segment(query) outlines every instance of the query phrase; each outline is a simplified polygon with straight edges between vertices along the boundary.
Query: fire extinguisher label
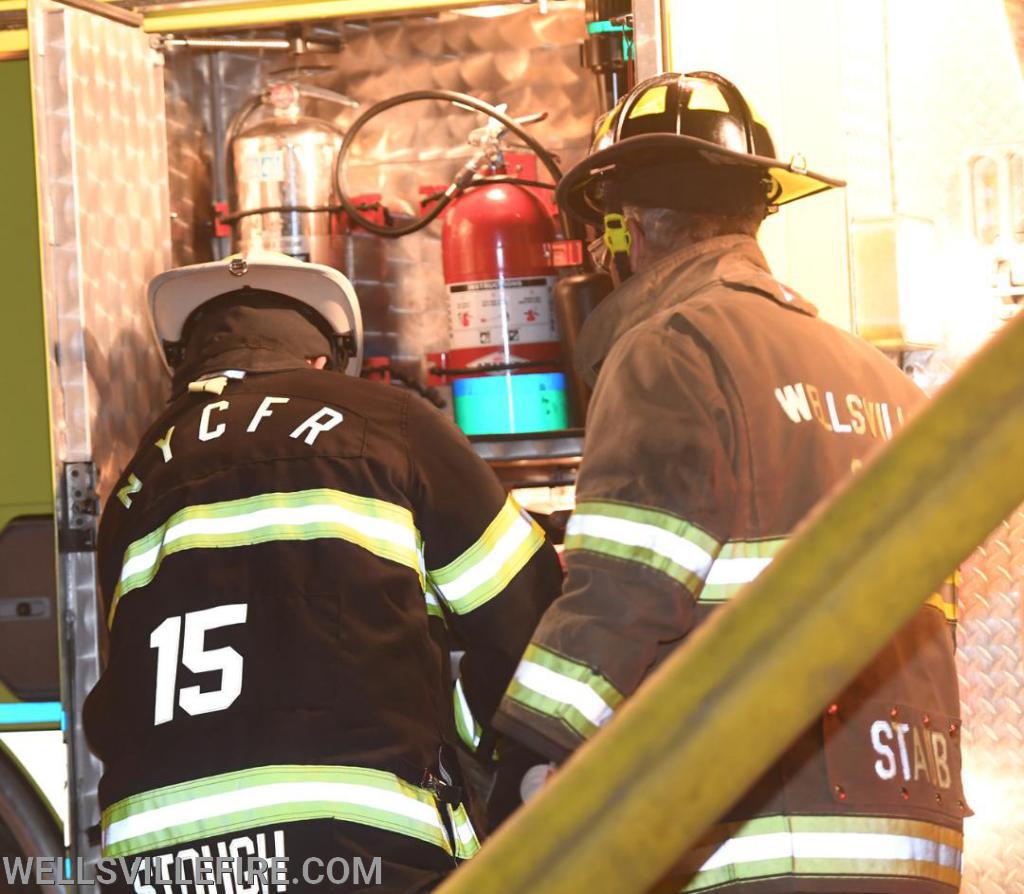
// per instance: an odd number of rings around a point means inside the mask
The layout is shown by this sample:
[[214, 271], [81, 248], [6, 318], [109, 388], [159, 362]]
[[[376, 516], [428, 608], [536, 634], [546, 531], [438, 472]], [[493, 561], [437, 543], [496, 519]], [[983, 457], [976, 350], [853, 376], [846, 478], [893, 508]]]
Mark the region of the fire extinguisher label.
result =
[[552, 291], [556, 277], [531, 277], [533, 278], [482, 281], [448, 285], [451, 349], [456, 350], [492, 345], [496, 346], [550, 342], [558, 340], [553, 308]]
[[265, 152], [258, 152], [247, 154], [243, 157], [241, 165], [243, 178], [250, 181], [279, 182], [285, 180], [285, 166], [284, 153], [280, 150], [273, 150]]

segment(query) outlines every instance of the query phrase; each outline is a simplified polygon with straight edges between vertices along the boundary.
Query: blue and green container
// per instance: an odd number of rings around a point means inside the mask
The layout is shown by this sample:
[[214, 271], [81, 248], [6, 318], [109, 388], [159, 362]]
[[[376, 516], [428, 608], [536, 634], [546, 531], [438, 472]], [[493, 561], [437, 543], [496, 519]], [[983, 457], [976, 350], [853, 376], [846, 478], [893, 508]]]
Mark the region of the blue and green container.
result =
[[453, 383], [454, 414], [456, 422], [467, 435], [512, 434], [558, 430], [568, 427], [568, 409], [565, 375], [557, 373], [504, 373], [480, 377], [456, 379]]

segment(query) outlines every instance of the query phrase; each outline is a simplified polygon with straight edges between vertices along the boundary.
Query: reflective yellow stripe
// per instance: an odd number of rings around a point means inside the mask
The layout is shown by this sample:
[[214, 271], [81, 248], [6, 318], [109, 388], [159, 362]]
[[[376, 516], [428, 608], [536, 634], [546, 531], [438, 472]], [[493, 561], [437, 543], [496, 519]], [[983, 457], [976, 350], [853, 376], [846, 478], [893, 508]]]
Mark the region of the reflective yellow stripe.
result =
[[585, 551], [643, 565], [669, 576], [689, 589], [691, 593], [698, 593], [722, 545], [694, 524], [664, 511], [634, 504], [611, 501], [581, 501], [567, 524], [565, 543], [566, 552]]
[[186, 507], [174, 513], [158, 528], [128, 546], [107, 622], [112, 624], [120, 600], [131, 591], [145, 587], [156, 578], [164, 558], [178, 552], [194, 549], [234, 548], [276, 541], [298, 541], [327, 538], [344, 540], [413, 570], [424, 586], [422, 567], [422, 544], [409, 509], [388, 502], [328, 489], [313, 489], [304, 491], [267, 493], [240, 499]]
[[729, 541], [724, 543], [708, 573], [704, 586], [700, 591], [699, 602], [712, 604], [728, 601], [745, 586], [759, 576], [788, 542], [788, 538], [780, 538], [751, 541]]
[[713, 827], [685, 858], [682, 867], [693, 872], [682, 891], [690, 894], [733, 882], [746, 882], [768, 877], [791, 876], [908, 877], [925, 878], [954, 886], [959, 885], [963, 836], [958, 830], [926, 821], [862, 816], [775, 816]]
[[463, 742], [470, 750], [475, 752], [479, 745], [482, 734], [482, 728], [475, 718], [470, 707], [464, 691], [460, 677], [456, 679], [453, 690], [453, 696], [456, 726], [457, 732]]
[[427, 572], [429, 579], [451, 610], [457, 614], [465, 614], [478, 608], [502, 592], [544, 543], [544, 532], [510, 495], [497, 515], [478, 540], [453, 561], [441, 568]]
[[958, 609], [955, 601], [951, 601], [940, 592], [934, 593], [925, 600], [925, 604], [936, 608], [943, 613], [945, 617], [948, 621], [955, 622], [958, 618]]
[[645, 116], [663, 114], [666, 109], [667, 93], [668, 89], [667, 84], [650, 88], [643, 93], [630, 111], [628, 118], [632, 119]]
[[925, 600], [925, 604], [935, 607], [942, 612], [946, 620], [955, 624], [958, 618], [957, 589], [961, 583], [961, 576], [958, 569], [953, 574], [946, 578], [939, 590], [935, 592]]
[[588, 738], [609, 721], [624, 698], [617, 688], [600, 673], [585, 665], [558, 654], [536, 643], [531, 643], [527, 648], [506, 693], [508, 698], [565, 726], [581, 739]]
[[[433, 794], [384, 771], [362, 767], [306, 765], [273, 765], [220, 774], [141, 793], [111, 805], [102, 815], [103, 856], [118, 857], [176, 846], [193, 840], [218, 837], [270, 824], [326, 819], [357, 823], [413, 837], [453, 853]], [[468, 817], [460, 807], [455, 831], [457, 856], [470, 855], [480, 846]]]
[[445, 619], [443, 610], [439, 602], [436, 594], [429, 585], [424, 590], [424, 594], [427, 613], [430, 616], [436, 617], [444, 621]]
[[460, 804], [455, 807], [447, 806], [455, 839], [455, 856], [463, 860], [471, 858], [479, 851], [481, 846], [464, 805]]

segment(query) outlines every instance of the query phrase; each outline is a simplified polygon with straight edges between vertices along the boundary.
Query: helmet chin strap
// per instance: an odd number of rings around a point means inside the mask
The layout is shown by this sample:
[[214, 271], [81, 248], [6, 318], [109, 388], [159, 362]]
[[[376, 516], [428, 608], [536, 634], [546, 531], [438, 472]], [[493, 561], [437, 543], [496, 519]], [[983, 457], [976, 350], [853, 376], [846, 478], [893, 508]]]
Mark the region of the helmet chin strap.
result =
[[353, 332], [346, 332], [331, 339], [332, 349], [332, 356], [329, 360], [328, 368], [345, 374], [349, 358], [357, 356], [358, 352], [358, 347]]

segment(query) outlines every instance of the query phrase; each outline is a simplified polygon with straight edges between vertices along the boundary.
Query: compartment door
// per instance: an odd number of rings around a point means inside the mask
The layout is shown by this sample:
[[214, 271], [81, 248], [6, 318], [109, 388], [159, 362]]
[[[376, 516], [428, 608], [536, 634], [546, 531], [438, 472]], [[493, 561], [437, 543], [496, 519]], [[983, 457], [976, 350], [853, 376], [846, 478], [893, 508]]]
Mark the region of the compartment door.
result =
[[58, 533], [58, 614], [61, 627], [62, 699], [66, 716], [72, 855], [96, 859], [99, 815], [96, 794], [100, 768], [87, 749], [81, 729], [81, 704], [98, 676], [100, 629], [97, 608], [95, 529], [98, 510], [147, 425], [166, 397], [167, 382], [151, 336], [145, 309], [145, 287], [149, 278], [170, 266], [170, 237], [162, 59], [141, 29], [142, 16], [93, 0], [29, 0], [28, 15], [39, 198]]

